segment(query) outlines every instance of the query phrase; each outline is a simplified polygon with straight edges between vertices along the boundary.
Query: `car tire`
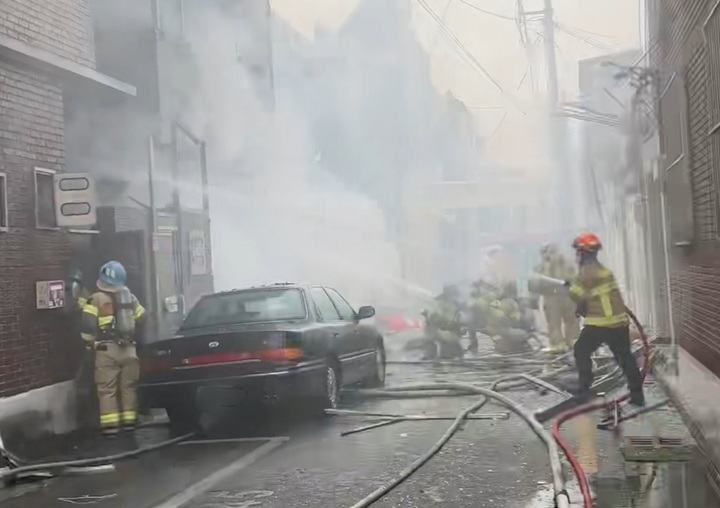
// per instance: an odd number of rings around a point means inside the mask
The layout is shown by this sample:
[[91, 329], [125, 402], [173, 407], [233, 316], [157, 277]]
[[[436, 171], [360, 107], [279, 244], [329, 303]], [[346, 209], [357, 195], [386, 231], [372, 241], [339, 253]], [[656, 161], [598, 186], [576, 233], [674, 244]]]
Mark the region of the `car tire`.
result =
[[378, 388], [384, 386], [386, 377], [386, 353], [381, 343], [376, 346], [375, 353], [374, 364], [372, 374], [363, 384], [365, 387], [372, 388]]
[[201, 413], [197, 410], [193, 401], [191, 400], [176, 399], [165, 406], [165, 408], [169, 421], [171, 435], [178, 436], [190, 433], [202, 434], [202, 429], [200, 419]]
[[323, 377], [321, 385], [323, 393], [318, 395], [318, 409], [324, 412], [325, 409], [334, 409], [338, 407], [340, 397], [341, 381], [341, 374], [340, 369], [337, 363], [334, 359], [330, 359], [325, 363]]

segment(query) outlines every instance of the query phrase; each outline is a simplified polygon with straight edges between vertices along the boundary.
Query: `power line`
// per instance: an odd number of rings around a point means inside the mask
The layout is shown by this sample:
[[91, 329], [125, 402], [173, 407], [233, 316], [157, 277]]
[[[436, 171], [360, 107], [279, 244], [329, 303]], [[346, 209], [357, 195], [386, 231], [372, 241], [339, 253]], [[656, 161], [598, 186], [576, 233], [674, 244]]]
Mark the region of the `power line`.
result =
[[455, 45], [477, 68], [499, 91], [503, 93], [505, 92], [503, 88], [493, 77], [487, 70], [472, 54], [447, 26], [444, 22], [426, 2], [425, 0], [416, 0], [421, 6], [436, 22], [443, 33], [452, 40]]
[[611, 53], [616, 51], [614, 48], [594, 39], [576, 31], [574, 29], [555, 23], [555, 26], [561, 31], [572, 37], [596, 48]]
[[497, 18], [508, 20], [516, 21], [516, 16], [510, 16], [486, 10], [472, 3], [467, 0], [458, 0], [462, 3], [478, 11]]
[[501, 93], [511, 98], [514, 105], [519, 108], [524, 115], [525, 113], [517, 104], [515, 99], [507, 93], [499, 83], [456, 36], [447, 26], [443, 21], [427, 3], [425, 0], [416, 0], [420, 5], [436, 22], [441, 30], [452, 42], [455, 47], [460, 50], [462, 54], [472, 62], [472, 66], [494, 85]]
[[[448, 0], [445, 5], [443, 9], [442, 20], [444, 21], [449, 13], [454, 0]], [[432, 50], [434, 49], [437, 42], [437, 38], [438, 37], [434, 37], [432, 41], [430, 49]], [[437, 34], [433, 34], [435, 35], [437, 36]]]

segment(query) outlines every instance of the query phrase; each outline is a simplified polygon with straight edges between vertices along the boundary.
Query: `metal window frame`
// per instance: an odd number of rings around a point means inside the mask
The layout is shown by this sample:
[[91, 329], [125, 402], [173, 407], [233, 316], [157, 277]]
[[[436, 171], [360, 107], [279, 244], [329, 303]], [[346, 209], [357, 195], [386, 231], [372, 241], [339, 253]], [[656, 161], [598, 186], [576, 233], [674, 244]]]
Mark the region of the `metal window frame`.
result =
[[49, 176], [53, 179], [52, 193], [53, 207], [54, 212], [56, 205], [55, 196], [54, 177], [58, 172], [55, 170], [39, 167], [34, 167], [34, 184], [35, 218], [35, 226], [37, 230], [57, 231], [61, 229], [57, 224], [57, 218], [54, 217], [55, 226], [48, 226], [40, 225], [39, 216], [39, 205], [38, 182], [38, 175]]
[[[2, 203], [0, 203], [0, 206], [2, 206], [2, 216], [0, 216], [0, 232], [9, 232], [8, 202], [8, 188], [7, 190], [8, 183], [7, 174], [4, 172], [0, 172], [0, 179], [3, 183], [2, 191], [0, 193], [0, 199], [2, 199]], [[3, 223], [2, 218], [4, 218], [4, 225]]]

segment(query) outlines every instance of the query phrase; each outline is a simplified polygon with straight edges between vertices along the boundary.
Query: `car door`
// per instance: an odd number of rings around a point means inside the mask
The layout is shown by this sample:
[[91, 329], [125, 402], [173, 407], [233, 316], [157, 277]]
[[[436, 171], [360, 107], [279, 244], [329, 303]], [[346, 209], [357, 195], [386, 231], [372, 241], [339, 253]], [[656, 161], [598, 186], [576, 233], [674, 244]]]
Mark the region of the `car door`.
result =
[[347, 361], [352, 354], [352, 349], [350, 345], [350, 336], [346, 325], [341, 318], [339, 313], [330, 298], [322, 287], [314, 287], [310, 289], [310, 294], [317, 309], [321, 321], [324, 325], [324, 327], [331, 335], [331, 348], [336, 353], [341, 364], [344, 382], [352, 383], [356, 376], [352, 371], [352, 369], [348, 370]]
[[372, 327], [363, 324], [358, 321], [356, 312], [352, 307], [335, 289], [326, 287], [325, 290], [338, 311], [342, 320], [346, 325], [346, 333], [349, 347], [352, 353], [348, 358], [347, 362], [351, 367], [355, 375], [361, 380], [366, 378], [368, 374], [368, 369], [374, 368], [375, 364], [375, 342], [376, 336]]

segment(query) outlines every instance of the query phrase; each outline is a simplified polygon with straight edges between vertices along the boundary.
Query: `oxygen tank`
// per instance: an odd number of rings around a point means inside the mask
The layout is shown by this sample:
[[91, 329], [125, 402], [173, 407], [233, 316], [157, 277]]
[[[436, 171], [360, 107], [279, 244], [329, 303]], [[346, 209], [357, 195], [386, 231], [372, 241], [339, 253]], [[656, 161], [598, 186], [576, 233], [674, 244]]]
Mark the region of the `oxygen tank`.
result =
[[113, 294], [114, 298], [115, 320], [115, 331], [120, 339], [130, 341], [134, 340], [135, 326], [135, 321], [133, 313], [134, 301], [134, 297], [127, 287], [122, 287]]

